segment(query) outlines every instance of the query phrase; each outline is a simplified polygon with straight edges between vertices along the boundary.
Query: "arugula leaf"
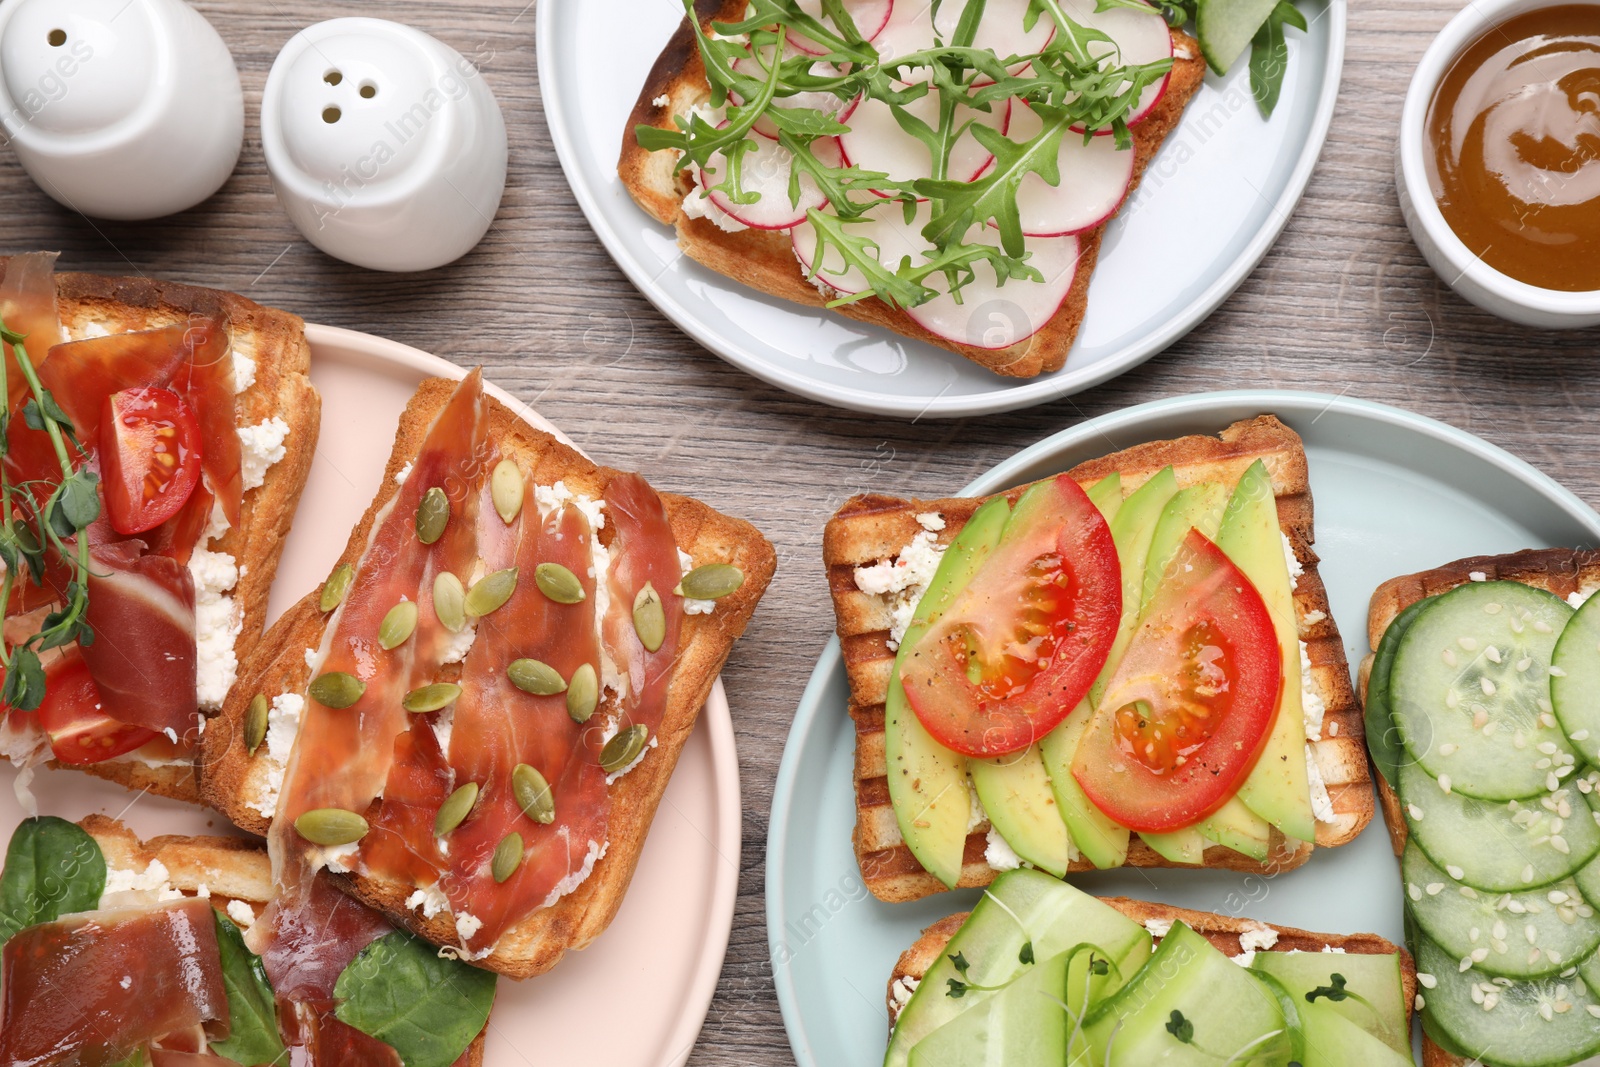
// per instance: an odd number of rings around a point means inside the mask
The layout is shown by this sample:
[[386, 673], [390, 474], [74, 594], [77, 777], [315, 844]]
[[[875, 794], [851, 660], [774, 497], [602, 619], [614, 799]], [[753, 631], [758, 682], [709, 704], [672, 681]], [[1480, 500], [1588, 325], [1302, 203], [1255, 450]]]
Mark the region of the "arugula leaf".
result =
[[371, 943], [349, 965], [335, 983], [336, 1018], [396, 1048], [405, 1067], [451, 1067], [485, 1026], [494, 1000], [496, 976], [454, 959], [440, 959], [437, 948], [404, 932], [394, 932]]
[[[58, 919], [61, 915], [97, 909], [106, 884], [106, 865], [100, 847], [88, 833], [74, 824], [52, 816], [24, 820], [13, 834], [7, 850], [4, 870], [0, 875], [0, 946], [23, 929]], [[40, 671], [37, 682], [42, 693], [43, 675]], [[9, 691], [12, 671], [5, 680]]]
[[275, 996], [261, 959], [246, 947], [240, 928], [227, 916], [214, 911], [221, 965], [231, 1020], [230, 1036], [225, 1040], [210, 1043], [214, 1051], [246, 1067], [286, 1064], [289, 1057], [279, 1031]]

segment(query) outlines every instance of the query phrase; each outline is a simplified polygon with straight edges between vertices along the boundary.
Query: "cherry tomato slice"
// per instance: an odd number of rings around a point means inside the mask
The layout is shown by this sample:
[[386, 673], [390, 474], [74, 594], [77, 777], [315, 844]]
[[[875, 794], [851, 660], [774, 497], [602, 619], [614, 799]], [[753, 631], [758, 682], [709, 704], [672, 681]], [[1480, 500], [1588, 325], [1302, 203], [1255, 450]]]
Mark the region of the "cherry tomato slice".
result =
[[201, 467], [200, 428], [193, 411], [177, 392], [163, 387], [138, 387], [108, 395], [100, 422], [99, 445], [104, 494], [112, 526], [119, 533], [129, 535], [142, 533], [160, 525], [179, 511], [199, 483]]
[[1122, 826], [1141, 832], [1165, 832], [1188, 826], [1218, 810], [1236, 791], [1255, 765], [1273, 726], [1283, 674], [1280, 652], [1271, 615], [1258, 591], [1218, 547], [1197, 531], [1191, 530], [1134, 636], [1084, 734], [1072, 766], [1073, 776], [1096, 806]]
[[998, 756], [1025, 748], [1059, 724], [1086, 694], [1103, 667], [1120, 622], [1122, 595], [1117, 550], [1103, 516], [1073, 479], [1065, 475], [1033, 486], [1020, 498], [992, 556], [902, 663], [901, 678], [908, 698], [920, 722], [938, 742], [957, 752], [974, 757]]
[[160, 737], [156, 732], [112, 719], [99, 710], [100, 696], [86, 664], [77, 654], [71, 654], [51, 666], [47, 672], [47, 691], [37, 713], [40, 725], [49, 735], [54, 756], [60, 762], [74, 764], [94, 764], [128, 753]]

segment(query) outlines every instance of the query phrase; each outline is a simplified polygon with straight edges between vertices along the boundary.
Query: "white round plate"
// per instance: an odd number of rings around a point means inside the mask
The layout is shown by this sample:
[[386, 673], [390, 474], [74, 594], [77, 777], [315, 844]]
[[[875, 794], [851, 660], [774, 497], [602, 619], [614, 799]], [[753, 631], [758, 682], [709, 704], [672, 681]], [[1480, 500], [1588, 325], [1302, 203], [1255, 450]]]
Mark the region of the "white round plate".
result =
[[[1593, 545], [1600, 541], [1600, 516], [1562, 487], [1524, 462], [1461, 430], [1387, 406], [1311, 393], [1252, 391], [1208, 394], [1150, 403], [1080, 424], [1026, 449], [962, 490], [960, 495], [983, 495], [1059, 473], [1082, 461], [1139, 443], [1218, 431], [1237, 420], [1273, 412], [1304, 437], [1308, 458], [1319, 568], [1353, 670], [1367, 653], [1366, 616], [1370, 593], [1384, 580], [1466, 556], [1553, 545]], [[910, 904], [888, 905], [869, 896], [850, 845], [854, 823], [853, 728], [846, 711], [849, 692], [836, 638], [826, 647], [800, 703], [776, 782], [767, 859], [767, 920], [778, 998], [799, 1067], [867, 1067], [881, 1063], [888, 1033], [884, 988], [898, 955], [933, 921], [973, 906], [976, 891], [941, 894]], [[1120, 895], [1328, 933], [1373, 932], [1402, 944], [1402, 890], [1398, 866], [1380, 818], [1341, 849], [1319, 849], [1303, 868], [1274, 877], [1219, 871], [1125, 869], [1072, 876], [1072, 883], [1101, 895]]]
[[1081, 334], [1063, 369], [1030, 380], [1004, 379], [953, 353], [833, 314], [769, 297], [701, 267], [680, 253], [672, 230], [655, 222], [632, 202], [615, 171], [625, 126], [645, 76], [684, 16], [680, 0], [548, 1], [537, 6], [538, 67], [545, 114], [563, 169], [588, 220], [616, 262], [645, 296], [697, 342], [761, 380], [835, 406], [894, 416], [960, 417], [1024, 408], [1089, 388], [1150, 358], [1183, 336], [1222, 303], [1260, 261], [1288, 221], [1308, 181], [1327, 134], [1343, 68], [1346, 0], [1307, 0], [1301, 4], [1311, 32], [1290, 31], [1290, 62], [1280, 101], [1270, 121], [1262, 119], [1250, 94], [1247, 63], [1240, 61], [1226, 78], [1210, 76], [1106, 235]]
[[[618, 1067], [682, 1067], [695, 1043], [716, 986], [732, 924], [741, 842], [739, 778], [729, 706], [720, 682], [714, 688], [662, 801], [624, 904], [612, 925], [591, 948], [570, 955], [546, 976], [522, 982], [502, 979], [489, 1026], [486, 1067], [519, 1067], [534, 1063], [579, 1063], [594, 1059], [597, 1035], [603, 1035], [606, 1063]], [[375, 491], [390, 450], [398, 417], [424, 377], [463, 377], [462, 368], [404, 345], [347, 330], [308, 325], [312, 354], [311, 377], [323, 400], [321, 432], [310, 476], [283, 554], [270, 602], [269, 622], [324, 579]], [[146, 795], [136, 795], [80, 772], [40, 768], [32, 786], [41, 812], [75, 820], [94, 812], [122, 818], [140, 835], [234, 833], [216, 813]], [[24, 815], [9, 786], [17, 773], [0, 761], [0, 841], [7, 840]], [[489, 391], [533, 424], [566, 439], [537, 413], [491, 385]], [[628, 1026], [616, 1026], [617, 1004], [628, 1004]]]

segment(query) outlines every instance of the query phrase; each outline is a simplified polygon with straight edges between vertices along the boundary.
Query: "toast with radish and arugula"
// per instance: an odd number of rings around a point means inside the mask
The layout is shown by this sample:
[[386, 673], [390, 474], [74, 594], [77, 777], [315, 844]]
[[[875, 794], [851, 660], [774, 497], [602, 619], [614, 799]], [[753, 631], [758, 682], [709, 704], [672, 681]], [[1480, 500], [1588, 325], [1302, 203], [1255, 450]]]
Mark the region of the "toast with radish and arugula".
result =
[[267, 837], [278, 880], [272, 926], [291, 925], [319, 871], [327, 869], [344, 889], [405, 928], [485, 968], [515, 977], [535, 976], [598, 935], [616, 914], [672, 770], [734, 640], [742, 633], [776, 567], [772, 546], [752, 527], [684, 496], [658, 493], [639, 476], [597, 466], [488, 396], [476, 370], [460, 382], [435, 378], [423, 383], [403, 414], [380, 488], [328, 580], [283, 615], [242, 670], [240, 683], [206, 734], [201, 776], [203, 797], [243, 829]]
[[1080, 464], [1062, 475], [983, 499], [904, 500], [880, 496], [853, 497], [828, 523], [823, 546], [856, 726], [856, 856], [870, 891], [890, 903], [991, 882], [1000, 871], [1026, 864], [1055, 874], [1121, 866], [1187, 866], [1275, 872], [1303, 864], [1313, 847], [1345, 845], [1369, 822], [1376, 808], [1343, 647], [1317, 569], [1306, 457], [1299, 435], [1270, 415], [1206, 435], [1145, 444]]
[[78, 824], [51, 817], [25, 820], [12, 835], [0, 881], [0, 944], [3, 948], [3, 1003], [0, 1007], [0, 1062], [9, 1065], [117, 1064], [121, 1067], [218, 1067], [294, 1063], [424, 1067], [480, 1067], [496, 977], [440, 955], [434, 947], [390, 926], [383, 918], [322, 882], [315, 897], [315, 924], [302, 939], [256, 948], [253, 933], [274, 890], [270, 859], [258, 844], [235, 838], [170, 836], [143, 842], [118, 821], [92, 815]]
[[636, 202], [656, 220], [675, 227], [679, 244], [695, 261], [768, 294], [841, 313], [953, 351], [1001, 375], [1030, 378], [1062, 367], [1082, 323], [1090, 280], [1108, 221], [1114, 217], [1201, 84], [1207, 66], [1194, 39], [1170, 28], [1158, 11], [1120, 3], [1097, 12], [1094, 0], [892, 3], [888, 0], [818, 4], [736, 0], [689, 0], [689, 19], [667, 45], [645, 82], [624, 134], [618, 174]]
[[1600, 625], [1600, 554], [1592, 550], [1542, 549], [1469, 558], [1387, 581], [1372, 594], [1367, 625], [1373, 653], [1363, 664], [1362, 683], [1369, 747], [1396, 855], [1400, 856], [1408, 930], [1419, 969], [1428, 975], [1422, 1013], [1426, 1067], [1455, 1067], [1472, 1062], [1495, 1067], [1564, 1067], [1600, 1053], [1600, 774]]
[[1009, 1067], [1145, 1067], [1149, 1064], [1334, 1067], [1410, 1067], [1411, 1013], [1417, 990], [1416, 969], [1404, 950], [1373, 934], [1327, 935], [1123, 898], [1097, 899], [1039, 872], [1013, 871], [994, 881], [972, 912], [953, 915], [932, 925], [899, 957], [885, 995], [892, 1030], [885, 1067], [1002, 1063]]
[[86, 771], [133, 789], [196, 802], [193, 757], [205, 715], [216, 713], [263, 630], [270, 585], [315, 452], [321, 402], [308, 377], [309, 352], [300, 318], [227, 293], [159, 281], [54, 272], [54, 253], [0, 257], [0, 319], [6, 328], [4, 482], [0, 487], [10, 522], [0, 533], [0, 558], [4, 563], [4, 716], [0, 720], [0, 755], [26, 771], [44, 760]]

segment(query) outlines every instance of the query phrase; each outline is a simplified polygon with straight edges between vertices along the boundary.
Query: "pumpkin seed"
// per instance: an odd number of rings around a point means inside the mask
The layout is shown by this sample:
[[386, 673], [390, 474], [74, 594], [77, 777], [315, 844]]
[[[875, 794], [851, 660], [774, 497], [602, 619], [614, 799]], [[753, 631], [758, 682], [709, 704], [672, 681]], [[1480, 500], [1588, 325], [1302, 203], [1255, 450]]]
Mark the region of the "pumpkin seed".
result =
[[442, 805], [436, 817], [434, 835], [440, 837], [447, 835], [459, 826], [467, 818], [475, 804], [480, 790], [478, 783], [468, 782], [455, 790]]
[[347, 562], [336, 567], [325, 582], [320, 593], [319, 606], [323, 613], [331, 612], [341, 604], [352, 582], [354, 575], [354, 568]]
[[568, 684], [566, 702], [569, 715], [575, 722], [581, 724], [587, 722], [597, 708], [599, 691], [597, 674], [593, 665], [585, 663], [575, 670]]
[[391, 650], [404, 643], [413, 635], [418, 619], [418, 608], [416, 602], [404, 599], [390, 609], [380, 624], [379, 633], [379, 645], [386, 650]]
[[527, 764], [520, 764], [513, 770], [512, 783], [515, 798], [520, 808], [527, 817], [542, 824], [551, 824], [555, 817], [555, 803], [550, 786], [544, 776], [535, 768]]
[[402, 706], [408, 713], [426, 713], [440, 710], [457, 700], [462, 692], [462, 686], [452, 683], [443, 682], [427, 685], [411, 691], [402, 699]]
[[601, 766], [609, 775], [627, 768], [637, 760], [644, 749], [649, 737], [649, 728], [642, 724], [636, 724], [621, 731], [607, 742], [602, 751], [600, 758]]
[[538, 564], [535, 571], [536, 584], [542, 593], [552, 601], [562, 604], [576, 604], [586, 600], [586, 594], [579, 579], [571, 570], [560, 564], [549, 562]]
[[524, 502], [525, 485], [522, 473], [514, 461], [504, 458], [495, 467], [491, 476], [491, 496], [496, 511], [505, 523], [510, 524], [519, 514]]
[[742, 587], [744, 576], [740, 569], [730, 564], [717, 563], [697, 567], [684, 576], [675, 590], [676, 595], [699, 600], [714, 600], [732, 594]]
[[510, 567], [484, 576], [467, 592], [464, 603], [465, 613], [477, 617], [488, 615], [505, 604], [515, 590], [518, 578], [518, 568]]
[[494, 852], [491, 867], [491, 872], [497, 884], [503, 884], [514, 874], [522, 862], [524, 854], [524, 841], [519, 833], [511, 832], [501, 841]]
[[647, 582], [637, 595], [633, 607], [633, 622], [639, 639], [648, 652], [655, 653], [665, 641], [666, 621], [662, 600], [652, 584]]
[[443, 571], [436, 576], [433, 587], [433, 605], [436, 616], [445, 629], [453, 633], [460, 633], [466, 625], [465, 609], [465, 590], [459, 578], [451, 572]]
[[257, 694], [252, 698], [246, 714], [244, 730], [244, 740], [248, 753], [253, 756], [266, 737], [269, 721], [269, 707], [267, 699], [263, 694]]
[[345, 709], [356, 703], [363, 696], [366, 684], [353, 675], [343, 672], [329, 672], [319, 676], [312, 681], [308, 688], [309, 695], [320, 704], [332, 709]]
[[558, 694], [567, 690], [568, 685], [556, 670], [543, 662], [528, 657], [512, 661], [507, 671], [509, 680], [518, 688], [528, 693], [541, 696]]
[[421, 543], [429, 545], [436, 543], [442, 536], [450, 519], [450, 508], [448, 500], [443, 490], [435, 485], [426, 492], [416, 511], [415, 524], [416, 534]]
[[347, 845], [361, 840], [369, 830], [368, 822], [358, 813], [336, 808], [309, 810], [294, 821], [295, 828], [302, 838], [314, 844], [327, 847]]

